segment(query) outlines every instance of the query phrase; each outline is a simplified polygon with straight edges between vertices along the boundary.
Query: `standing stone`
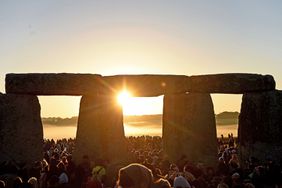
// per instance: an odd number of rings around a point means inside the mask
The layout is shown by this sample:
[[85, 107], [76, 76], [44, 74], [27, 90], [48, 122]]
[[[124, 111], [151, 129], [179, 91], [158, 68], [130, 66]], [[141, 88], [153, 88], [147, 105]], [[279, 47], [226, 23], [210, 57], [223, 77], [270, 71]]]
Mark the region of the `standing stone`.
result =
[[37, 160], [42, 160], [43, 156], [43, 130], [40, 115], [40, 105], [37, 97], [35, 96], [20, 95], [6, 94], [0, 94], [0, 157], [0, 163], [5, 161], [20, 162], [30, 164]]
[[239, 128], [238, 135], [241, 160], [243, 162], [252, 156], [264, 161], [267, 157], [271, 157], [275, 161], [279, 162], [282, 155], [282, 91], [273, 91], [258, 93], [250, 93], [244, 94], [241, 106], [241, 112], [239, 118]]
[[212, 100], [209, 94], [204, 94], [188, 93], [190, 94], [168, 95], [164, 95], [163, 127], [163, 140], [164, 150], [171, 161], [175, 162], [181, 158], [184, 154], [191, 162], [201, 162], [207, 165], [212, 165], [216, 164], [217, 148], [216, 129], [215, 118]]
[[121, 106], [117, 102], [116, 97], [112, 96], [82, 96], [80, 104], [80, 109], [78, 121], [78, 125], [76, 139], [76, 147], [74, 153], [74, 157], [75, 161], [80, 162], [83, 156], [84, 155], [88, 155], [91, 160], [94, 161], [97, 159], [103, 159], [108, 160], [110, 164], [116, 164], [120, 162], [125, 159], [126, 149], [124, 132], [123, 123], [123, 115]]

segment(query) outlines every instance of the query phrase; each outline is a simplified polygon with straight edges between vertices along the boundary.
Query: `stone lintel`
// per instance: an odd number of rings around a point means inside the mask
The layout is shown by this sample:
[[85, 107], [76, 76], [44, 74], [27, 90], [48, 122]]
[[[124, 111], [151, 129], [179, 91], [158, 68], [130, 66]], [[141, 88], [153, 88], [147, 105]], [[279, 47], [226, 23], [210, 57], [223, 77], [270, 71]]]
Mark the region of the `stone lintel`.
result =
[[182, 75], [117, 75], [113, 76], [104, 76], [103, 79], [105, 86], [105, 90], [103, 90], [103, 94], [112, 93], [118, 93], [125, 89], [129, 91], [133, 96], [138, 97], [153, 97], [166, 94], [179, 93], [186, 93], [189, 89], [189, 77]]
[[27, 74], [6, 74], [6, 93], [20, 94], [43, 95], [72, 95], [97, 94], [101, 88], [99, 88], [101, 80], [101, 76], [92, 74], [83, 74], [61, 73], [31, 73]]
[[275, 82], [274, 78], [270, 75], [251, 74], [245, 73], [227, 73], [225, 74], [217, 74], [205, 75], [191, 76], [190, 79], [191, 88], [190, 92], [208, 93], [212, 93], [241, 94], [251, 92], [256, 92], [274, 90], [275, 88]]

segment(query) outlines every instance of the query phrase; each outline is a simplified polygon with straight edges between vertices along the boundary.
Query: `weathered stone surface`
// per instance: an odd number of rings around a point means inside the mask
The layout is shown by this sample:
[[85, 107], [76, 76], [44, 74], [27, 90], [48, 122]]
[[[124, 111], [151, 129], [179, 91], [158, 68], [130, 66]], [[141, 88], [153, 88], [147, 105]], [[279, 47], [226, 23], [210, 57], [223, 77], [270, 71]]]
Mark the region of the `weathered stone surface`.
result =
[[101, 82], [101, 76], [92, 74], [80, 74], [58, 73], [60, 74], [50, 73], [43, 74], [37, 73], [33, 73], [29, 74], [6, 74], [6, 93], [22, 94], [43, 95], [77, 95], [92, 94], [96, 94], [100, 90]]
[[282, 139], [281, 141], [282, 133], [282, 91], [276, 91], [272, 91], [259, 93], [252, 93], [244, 94], [241, 106], [241, 112], [239, 118], [239, 125], [238, 138], [240, 149], [240, 154], [242, 162], [252, 156], [256, 157], [261, 160], [265, 160], [268, 155], [272, 156], [274, 160], [279, 161], [282, 155]]
[[114, 76], [107, 76], [103, 77], [103, 81], [105, 88], [103, 91], [103, 94], [111, 93], [118, 93], [125, 88], [132, 93], [133, 96], [140, 97], [150, 97], [157, 96], [165, 94], [178, 93], [184, 93], [188, 90], [189, 84], [189, 77], [181, 75], [118, 75]]
[[15, 95], [11, 94], [0, 94], [0, 157], [0, 163], [4, 161], [22, 162], [24, 163], [31, 164], [37, 160], [42, 160], [43, 156], [43, 130], [40, 115], [40, 105], [38, 100], [36, 96]]
[[112, 164], [116, 164], [125, 160], [126, 152], [125, 138], [124, 134], [123, 121], [123, 115], [121, 106], [117, 104], [115, 96], [108, 97], [106, 96], [83, 96], [81, 100], [76, 139], [76, 147], [74, 153], [74, 159], [78, 162], [82, 159], [83, 155], [88, 155], [93, 162], [97, 159], [104, 159], [108, 160]]
[[202, 162], [208, 165], [213, 165], [216, 163], [217, 149], [216, 128], [213, 104], [209, 94], [204, 94], [188, 93], [190, 94], [168, 95], [164, 95], [163, 127], [163, 138], [164, 150], [171, 161], [176, 161], [181, 158], [182, 155], [186, 155], [189, 160], [193, 162]]
[[207, 75], [191, 76], [190, 78], [191, 92], [210, 93], [230, 93], [237, 94], [251, 92], [262, 91], [275, 90], [275, 81], [271, 75], [250, 74], [236, 73], [231, 73], [229, 74], [219, 74]]

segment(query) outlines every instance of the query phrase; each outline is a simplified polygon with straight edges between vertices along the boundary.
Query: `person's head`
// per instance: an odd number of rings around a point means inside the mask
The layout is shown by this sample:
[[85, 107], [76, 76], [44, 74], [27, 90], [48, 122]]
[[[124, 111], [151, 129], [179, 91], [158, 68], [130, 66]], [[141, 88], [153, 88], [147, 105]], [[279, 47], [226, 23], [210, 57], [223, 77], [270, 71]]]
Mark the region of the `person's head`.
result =
[[72, 161], [72, 155], [67, 155], [67, 160], [68, 162]]
[[53, 156], [55, 160], [59, 160], [60, 156], [58, 150], [57, 152], [57, 147], [54, 152]]
[[217, 188], [229, 188], [229, 186], [225, 183], [219, 183], [217, 186]]
[[220, 164], [224, 164], [225, 162], [223, 157], [219, 157], [218, 162]]
[[171, 164], [170, 166], [170, 170], [177, 172], [179, 172], [179, 169], [176, 164]]
[[14, 180], [13, 182], [13, 186], [14, 188], [18, 188], [22, 186], [23, 182], [21, 178], [22, 177], [17, 176]]
[[213, 168], [211, 167], [207, 167], [206, 170], [206, 174], [210, 176], [214, 176], [215, 173]]
[[232, 181], [232, 184], [238, 184], [240, 180], [240, 174], [236, 172], [237, 173], [233, 173], [231, 177]]
[[153, 183], [153, 178], [152, 171], [146, 167], [140, 164], [134, 163], [120, 169], [119, 172], [118, 177], [117, 186], [120, 186], [124, 188], [150, 188]]
[[176, 177], [175, 178], [173, 183], [173, 187], [176, 188], [191, 188], [191, 186], [187, 180], [182, 176], [178, 176]]
[[171, 185], [168, 180], [162, 178], [157, 181], [153, 183], [155, 184], [151, 187], [153, 188], [171, 188]]
[[231, 153], [231, 158], [234, 160], [238, 160], [238, 154], [236, 153]]
[[244, 183], [244, 188], [255, 188], [255, 186], [251, 183]]
[[59, 168], [60, 173], [64, 172], [65, 170], [65, 166], [63, 162], [60, 162], [57, 166], [58, 170]]
[[155, 169], [152, 169], [152, 173], [153, 175], [154, 181], [157, 181], [161, 179], [166, 179], [167, 177], [167, 175], [163, 175], [161, 169], [157, 168], [153, 168]]
[[68, 163], [67, 158], [68, 157], [64, 156], [62, 157], [62, 161], [65, 165], [66, 164]]
[[44, 158], [42, 161], [42, 169], [41, 170], [45, 172], [46, 172], [50, 169], [47, 168], [49, 168], [48, 163]]
[[95, 166], [92, 170], [92, 178], [97, 180], [101, 182], [103, 182], [106, 175], [106, 171], [104, 167], [100, 166]]
[[6, 183], [2, 180], [0, 180], [0, 188], [5, 188], [6, 187]]
[[190, 172], [189, 171], [185, 171], [184, 173], [183, 171], [183, 176], [188, 182], [192, 182], [196, 180], [195, 176]]
[[38, 188], [38, 183], [37, 178], [33, 177], [32, 177], [30, 178], [29, 178], [28, 182], [31, 186], [33, 188]]

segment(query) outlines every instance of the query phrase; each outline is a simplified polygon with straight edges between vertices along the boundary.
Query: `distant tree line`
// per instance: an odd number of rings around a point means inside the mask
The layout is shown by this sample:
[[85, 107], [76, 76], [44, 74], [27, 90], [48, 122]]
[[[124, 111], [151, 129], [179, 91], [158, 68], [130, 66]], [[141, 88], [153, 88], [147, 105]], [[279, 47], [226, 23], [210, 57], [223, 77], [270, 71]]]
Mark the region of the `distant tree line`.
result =
[[[238, 123], [239, 112], [229, 112], [225, 111], [221, 113], [215, 115], [216, 121], [218, 125], [234, 124]], [[124, 121], [125, 123], [130, 122], [135, 122], [144, 121], [148, 122], [159, 123], [161, 124], [162, 120], [162, 114], [157, 114], [155, 115], [138, 115], [124, 116]], [[70, 118], [52, 117], [42, 118], [42, 122], [43, 124], [60, 125], [72, 125], [77, 124], [78, 118], [79, 117], [75, 116]]]
[[216, 124], [219, 125], [227, 125], [238, 124], [239, 112], [229, 112], [225, 111], [216, 115], [215, 116], [216, 120]]
[[217, 119], [238, 119], [239, 115], [239, 112], [231, 112], [225, 111], [221, 113], [215, 115]]
[[43, 124], [59, 125], [68, 125], [77, 124], [78, 117], [76, 116], [69, 118], [53, 117], [44, 118], [44, 117], [41, 119]]

